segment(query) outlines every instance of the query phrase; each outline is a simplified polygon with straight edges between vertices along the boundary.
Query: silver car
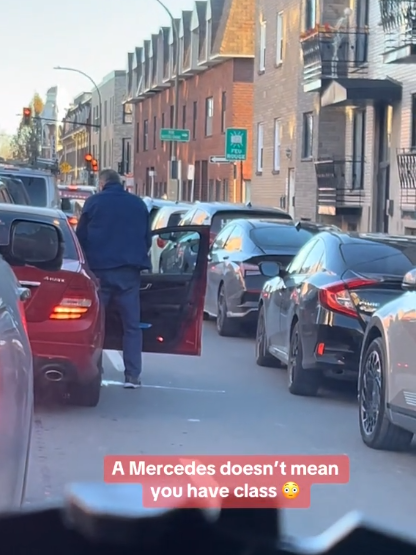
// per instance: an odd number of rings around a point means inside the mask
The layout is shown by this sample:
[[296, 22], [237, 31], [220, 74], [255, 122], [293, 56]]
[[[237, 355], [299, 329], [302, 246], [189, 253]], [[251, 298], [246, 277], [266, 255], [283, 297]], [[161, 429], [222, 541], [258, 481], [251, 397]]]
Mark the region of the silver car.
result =
[[381, 450], [400, 451], [408, 449], [416, 431], [416, 267], [407, 272], [402, 280], [403, 295], [388, 303], [374, 313], [367, 327], [361, 352], [358, 387], [359, 411], [359, 423], [362, 440], [368, 447]]

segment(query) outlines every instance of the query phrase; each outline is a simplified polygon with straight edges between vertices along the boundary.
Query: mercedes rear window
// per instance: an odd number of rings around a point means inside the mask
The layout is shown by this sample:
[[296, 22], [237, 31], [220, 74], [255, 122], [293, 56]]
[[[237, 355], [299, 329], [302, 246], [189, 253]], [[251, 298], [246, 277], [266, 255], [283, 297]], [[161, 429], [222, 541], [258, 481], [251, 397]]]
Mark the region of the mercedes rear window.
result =
[[78, 252], [75, 244], [74, 237], [72, 230], [66, 220], [59, 220], [63, 224], [60, 226], [64, 239], [64, 258], [72, 260], [79, 260]]
[[217, 234], [230, 222], [237, 219], [249, 219], [274, 220], [279, 221], [286, 220], [291, 220], [290, 216], [283, 213], [277, 213], [251, 210], [247, 211], [235, 210], [236, 211], [222, 212], [218, 212], [212, 217], [211, 228], [211, 232]]
[[294, 226], [277, 226], [270, 225], [272, 226], [264, 226], [251, 230], [250, 235], [251, 240], [260, 248], [289, 247], [296, 248], [300, 248], [309, 241], [314, 234], [310, 231], [302, 229], [298, 229]]
[[386, 243], [366, 241], [351, 243], [344, 244], [340, 246], [341, 253], [348, 269], [363, 274], [381, 274], [395, 276], [403, 276], [411, 269], [416, 266], [416, 241], [414, 244], [404, 243]]
[[46, 179], [42, 177], [38, 177], [26, 176], [19, 175], [19, 178], [23, 183], [29, 196], [32, 206], [45, 207], [47, 206], [47, 183]]

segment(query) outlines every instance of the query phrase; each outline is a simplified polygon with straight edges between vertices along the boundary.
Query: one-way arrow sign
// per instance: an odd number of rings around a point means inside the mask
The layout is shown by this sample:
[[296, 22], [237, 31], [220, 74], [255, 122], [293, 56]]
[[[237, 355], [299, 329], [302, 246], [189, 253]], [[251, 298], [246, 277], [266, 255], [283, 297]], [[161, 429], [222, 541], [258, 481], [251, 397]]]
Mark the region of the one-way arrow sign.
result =
[[230, 161], [225, 158], [224, 156], [215, 155], [209, 157], [209, 162], [212, 164], [230, 164]]

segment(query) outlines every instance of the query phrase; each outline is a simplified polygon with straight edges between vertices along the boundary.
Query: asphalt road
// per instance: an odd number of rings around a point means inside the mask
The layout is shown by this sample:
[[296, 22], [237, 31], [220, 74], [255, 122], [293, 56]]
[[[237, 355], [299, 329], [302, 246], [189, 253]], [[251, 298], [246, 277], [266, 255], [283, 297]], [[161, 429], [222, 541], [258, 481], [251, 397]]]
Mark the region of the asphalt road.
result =
[[252, 339], [227, 339], [218, 337], [212, 323], [206, 323], [204, 329], [202, 358], [149, 355], [145, 357], [144, 387], [138, 391], [122, 390], [121, 385], [123, 375], [107, 361], [104, 389], [99, 407], [92, 409], [52, 406], [38, 409], [35, 421], [27, 501], [29, 505], [53, 501], [61, 496], [65, 484], [72, 481], [101, 481], [103, 476], [103, 456], [110, 454], [348, 454], [351, 462], [351, 480], [348, 485], [313, 486], [311, 508], [307, 510], [288, 510], [285, 515], [286, 531], [292, 535], [306, 536], [318, 534], [348, 512], [358, 510], [381, 524], [414, 534], [414, 501], [416, 497], [416, 448], [412, 453], [398, 454], [371, 451], [362, 444], [358, 429], [355, 392], [352, 387], [338, 384], [315, 399], [293, 397], [286, 391], [285, 370], [258, 368], [254, 361], [254, 344]]

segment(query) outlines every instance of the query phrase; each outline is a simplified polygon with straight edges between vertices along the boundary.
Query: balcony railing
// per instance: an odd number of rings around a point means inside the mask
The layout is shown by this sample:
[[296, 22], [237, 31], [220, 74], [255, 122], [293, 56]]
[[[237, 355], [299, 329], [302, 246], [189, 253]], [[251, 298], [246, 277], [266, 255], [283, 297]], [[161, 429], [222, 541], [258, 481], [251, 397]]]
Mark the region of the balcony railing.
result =
[[416, 0], [379, 0], [379, 4], [381, 17], [381, 22], [385, 32], [404, 31], [413, 31], [416, 26]]
[[402, 208], [409, 207], [408, 209], [416, 210], [416, 148], [411, 148], [407, 149], [398, 149], [397, 154], [397, 163], [401, 194], [400, 197], [400, 203]]
[[320, 28], [301, 35], [301, 43], [304, 65], [304, 81], [312, 81], [319, 79], [332, 79], [351, 76], [355, 74], [362, 75], [368, 69], [368, 29], [335, 30], [331, 29]]
[[318, 207], [340, 207], [361, 208], [365, 197], [364, 182], [364, 173], [365, 163], [363, 159], [346, 159], [338, 160], [328, 159], [315, 161], [315, 167], [318, 189]]

